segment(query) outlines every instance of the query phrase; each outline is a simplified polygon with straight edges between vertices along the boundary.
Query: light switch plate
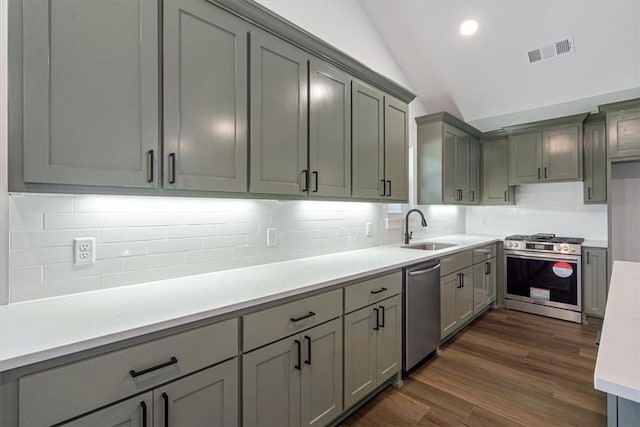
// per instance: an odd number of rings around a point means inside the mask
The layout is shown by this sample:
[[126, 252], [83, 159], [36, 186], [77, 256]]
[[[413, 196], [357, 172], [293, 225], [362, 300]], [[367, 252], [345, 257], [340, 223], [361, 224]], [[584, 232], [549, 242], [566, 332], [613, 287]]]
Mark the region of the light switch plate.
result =
[[273, 246], [277, 246], [278, 244], [278, 229], [276, 228], [268, 228], [267, 231], [267, 246], [271, 247]]
[[372, 224], [371, 222], [367, 222], [365, 225], [365, 234], [368, 238], [369, 237], [372, 235]]

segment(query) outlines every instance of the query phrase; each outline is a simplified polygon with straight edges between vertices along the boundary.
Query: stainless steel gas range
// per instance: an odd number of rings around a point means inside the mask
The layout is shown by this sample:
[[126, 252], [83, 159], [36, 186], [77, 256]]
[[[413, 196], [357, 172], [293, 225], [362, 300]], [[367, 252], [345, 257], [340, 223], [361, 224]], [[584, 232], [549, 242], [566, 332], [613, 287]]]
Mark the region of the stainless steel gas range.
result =
[[553, 234], [541, 234], [532, 235], [515, 235], [507, 237], [504, 244], [505, 251], [505, 304], [508, 308], [580, 323], [582, 306], [581, 283], [581, 246], [583, 238], [557, 237]]

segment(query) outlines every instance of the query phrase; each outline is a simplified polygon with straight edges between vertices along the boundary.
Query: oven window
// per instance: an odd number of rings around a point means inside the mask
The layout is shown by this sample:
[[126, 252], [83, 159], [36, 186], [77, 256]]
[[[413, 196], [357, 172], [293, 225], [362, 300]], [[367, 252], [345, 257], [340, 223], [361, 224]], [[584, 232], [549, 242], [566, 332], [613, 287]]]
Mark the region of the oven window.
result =
[[506, 260], [507, 266], [507, 290], [508, 294], [573, 305], [578, 305], [578, 266], [576, 262], [568, 261], [559, 261], [535, 259], [524, 259], [507, 256]]

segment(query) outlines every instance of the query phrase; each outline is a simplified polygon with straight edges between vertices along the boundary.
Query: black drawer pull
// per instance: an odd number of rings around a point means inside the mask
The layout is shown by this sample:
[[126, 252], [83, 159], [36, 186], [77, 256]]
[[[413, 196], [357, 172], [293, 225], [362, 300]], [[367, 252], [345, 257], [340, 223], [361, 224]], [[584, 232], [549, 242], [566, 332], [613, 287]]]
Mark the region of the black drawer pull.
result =
[[151, 183], [152, 182], [154, 181], [154, 150], [149, 150], [147, 153], [147, 162], [148, 160], [147, 171], [148, 175], [147, 176], [147, 182]]
[[541, 168], [537, 168], [538, 181], [539, 180], [541, 179]]
[[507, 196], [508, 191], [504, 191], [504, 201], [506, 202], [508, 201]]
[[489, 262], [485, 262], [485, 275], [487, 275], [491, 274], [491, 263]]
[[169, 398], [167, 393], [163, 392], [161, 396], [162, 396], [164, 403], [164, 425], [165, 427], [169, 427]]
[[301, 343], [300, 341], [296, 339], [295, 342], [295, 343], [297, 347], [297, 363], [298, 364], [294, 365], [294, 369], [301, 370]]
[[388, 289], [384, 287], [383, 287], [378, 290], [373, 291], [373, 290], [369, 292], [372, 294], [377, 294], [387, 291]]
[[140, 404], [140, 406], [142, 410], [142, 427], [147, 427], [147, 406], [145, 401], [141, 401]]
[[318, 173], [317, 171], [313, 171], [312, 173], [314, 177], [314, 189], [311, 191], [314, 192], [318, 192]]
[[391, 180], [387, 180], [388, 188], [388, 193], [385, 195], [389, 197], [392, 195], [391, 188]]
[[376, 316], [375, 327], [373, 329], [377, 331], [378, 329], [379, 331], [379, 309], [377, 308], [372, 309], [375, 311]]
[[316, 315], [316, 313], [311, 311], [309, 313], [300, 317], [294, 318], [290, 318], [290, 321], [295, 322], [296, 322], [312, 317]]
[[308, 192], [309, 182], [309, 174], [308, 170], [303, 170], [302, 172], [303, 178], [301, 184], [302, 188], [301, 189], [302, 192]]
[[306, 335], [304, 337], [307, 341], [308, 356], [306, 362], [305, 360], [305, 364], [310, 365], [311, 365], [311, 348], [312, 342], [310, 337]]
[[385, 307], [383, 306], [379, 306], [381, 310], [381, 322], [379, 326], [383, 328], [385, 327]]
[[174, 153], [170, 153], [169, 156], [169, 184], [174, 184], [176, 181], [176, 154]]
[[547, 171], [547, 167], [544, 167], [544, 178], [546, 179], [548, 178]]
[[381, 179], [382, 189], [382, 194], [379, 196], [384, 197], [386, 196], [386, 183], [384, 179], [382, 181]]
[[177, 358], [172, 356], [170, 360], [164, 363], [148, 368], [138, 371], [133, 370], [133, 369], [129, 372], [132, 378], [133, 377], [134, 378], [165, 367], [178, 363], [178, 359]]

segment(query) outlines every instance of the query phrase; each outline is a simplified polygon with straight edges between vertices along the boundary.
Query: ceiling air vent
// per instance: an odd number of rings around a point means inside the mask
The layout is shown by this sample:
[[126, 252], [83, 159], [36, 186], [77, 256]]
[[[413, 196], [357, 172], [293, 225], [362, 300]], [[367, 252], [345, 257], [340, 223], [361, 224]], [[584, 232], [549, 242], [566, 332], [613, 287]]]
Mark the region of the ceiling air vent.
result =
[[573, 37], [567, 37], [534, 49], [527, 51], [529, 63], [534, 63], [548, 60], [564, 54], [575, 52], [574, 51]]

